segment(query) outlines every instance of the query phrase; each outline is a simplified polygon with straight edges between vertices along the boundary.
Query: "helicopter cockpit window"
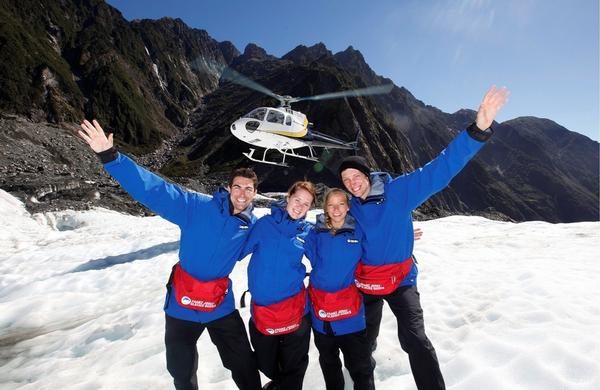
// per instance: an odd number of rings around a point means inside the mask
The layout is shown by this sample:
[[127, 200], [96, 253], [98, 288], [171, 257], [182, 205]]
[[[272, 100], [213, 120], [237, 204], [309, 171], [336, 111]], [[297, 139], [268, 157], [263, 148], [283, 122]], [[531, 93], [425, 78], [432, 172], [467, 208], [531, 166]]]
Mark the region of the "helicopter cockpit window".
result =
[[285, 115], [282, 113], [278, 111], [273, 110], [269, 110], [266, 120], [269, 122], [283, 124]]
[[256, 121], [247, 121], [245, 125], [246, 130], [251, 133], [255, 131], [260, 125], [260, 122]]
[[285, 123], [287, 126], [291, 126], [292, 122], [291, 116], [287, 115], [286, 114]]
[[267, 110], [264, 108], [258, 108], [254, 110], [244, 116], [245, 118], [249, 118], [261, 120], [264, 120], [265, 114]]

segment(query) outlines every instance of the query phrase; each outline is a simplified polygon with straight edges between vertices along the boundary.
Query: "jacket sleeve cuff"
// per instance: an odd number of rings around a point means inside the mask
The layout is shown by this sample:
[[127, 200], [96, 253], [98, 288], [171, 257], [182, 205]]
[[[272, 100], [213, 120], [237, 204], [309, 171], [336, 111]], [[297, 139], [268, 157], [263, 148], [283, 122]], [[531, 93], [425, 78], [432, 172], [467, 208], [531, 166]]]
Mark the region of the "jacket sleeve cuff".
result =
[[117, 159], [118, 155], [118, 151], [113, 147], [111, 147], [111, 148], [99, 153], [96, 153], [97, 155], [100, 159], [103, 165], [104, 164], [105, 164], [113, 161]]
[[467, 131], [470, 137], [476, 140], [481, 142], [485, 142], [489, 140], [489, 139], [493, 134], [494, 132], [491, 126], [488, 129], [482, 130], [478, 128], [475, 122], [474, 121], [467, 129]]

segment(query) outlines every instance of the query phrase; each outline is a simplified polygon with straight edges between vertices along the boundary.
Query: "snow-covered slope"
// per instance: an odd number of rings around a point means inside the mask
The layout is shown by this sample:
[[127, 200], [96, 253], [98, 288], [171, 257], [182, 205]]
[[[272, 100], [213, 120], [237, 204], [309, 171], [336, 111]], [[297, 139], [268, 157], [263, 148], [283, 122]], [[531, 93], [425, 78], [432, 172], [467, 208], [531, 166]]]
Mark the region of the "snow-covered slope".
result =
[[[100, 209], [86, 212], [69, 211], [31, 216], [17, 200], [0, 189], [0, 389], [163, 389], [172, 387], [165, 365], [163, 338], [164, 316], [163, 312], [164, 286], [172, 265], [177, 261], [179, 228], [157, 217], [139, 218]], [[420, 270], [419, 284], [428, 334], [435, 345], [447, 385], [451, 389], [600, 389], [600, 261], [600, 223], [553, 224], [534, 222], [517, 224], [497, 222], [475, 217], [451, 217], [415, 224], [424, 230], [424, 238], [415, 244]], [[386, 306], [377, 351], [376, 385], [378, 389], [415, 389], [408, 361], [397, 340], [395, 319]], [[198, 373], [201, 388], [235, 389], [228, 371], [222, 368], [217, 351], [205, 333], [198, 343], [200, 359]], [[316, 348], [311, 345], [310, 362], [303, 388], [324, 389]], [[246, 287], [245, 269], [248, 261], [242, 261], [232, 273], [236, 300]], [[248, 309], [240, 309], [245, 320], [249, 317]], [[349, 376], [346, 388], [351, 389]]]

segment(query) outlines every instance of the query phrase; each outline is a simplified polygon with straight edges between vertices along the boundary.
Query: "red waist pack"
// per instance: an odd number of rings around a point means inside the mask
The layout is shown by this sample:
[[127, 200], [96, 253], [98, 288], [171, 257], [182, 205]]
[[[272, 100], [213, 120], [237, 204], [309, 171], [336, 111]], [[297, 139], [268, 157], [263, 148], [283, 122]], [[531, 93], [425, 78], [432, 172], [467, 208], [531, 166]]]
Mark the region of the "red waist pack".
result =
[[201, 281], [193, 277], [184, 271], [178, 262], [174, 270], [172, 282], [176, 295], [177, 303], [186, 308], [199, 311], [208, 312], [214, 311], [221, 303], [228, 292], [229, 279], [226, 277], [210, 281]]
[[303, 287], [299, 293], [280, 302], [266, 306], [262, 306], [252, 303], [253, 311], [253, 317], [256, 328], [262, 333], [266, 335], [281, 335], [293, 332], [299, 328], [306, 308], [306, 289]]
[[355, 316], [359, 311], [362, 302], [362, 298], [356, 286], [352, 283], [350, 286], [335, 292], [329, 292], [309, 286], [309, 295], [315, 313], [318, 318], [324, 321], [331, 321], [340, 320]]
[[371, 265], [365, 265], [360, 261], [357, 267], [355, 273], [356, 285], [363, 293], [374, 295], [386, 295], [392, 293], [401, 283], [411, 270], [413, 263], [412, 257], [399, 263], [373, 266]]

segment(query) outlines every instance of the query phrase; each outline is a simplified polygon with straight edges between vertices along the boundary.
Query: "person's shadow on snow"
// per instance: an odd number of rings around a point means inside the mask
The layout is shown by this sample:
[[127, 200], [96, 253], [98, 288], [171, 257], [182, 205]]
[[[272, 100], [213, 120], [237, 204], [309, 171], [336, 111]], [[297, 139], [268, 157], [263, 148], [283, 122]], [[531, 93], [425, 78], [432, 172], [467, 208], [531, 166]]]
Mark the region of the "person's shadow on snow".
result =
[[179, 240], [172, 242], [159, 244], [151, 247], [138, 250], [133, 252], [118, 255], [103, 257], [105, 258], [91, 260], [85, 263], [80, 265], [69, 271], [67, 273], [85, 272], [85, 271], [105, 269], [115, 265], [126, 263], [138, 260], [148, 260], [165, 253], [178, 251], [179, 247]]

